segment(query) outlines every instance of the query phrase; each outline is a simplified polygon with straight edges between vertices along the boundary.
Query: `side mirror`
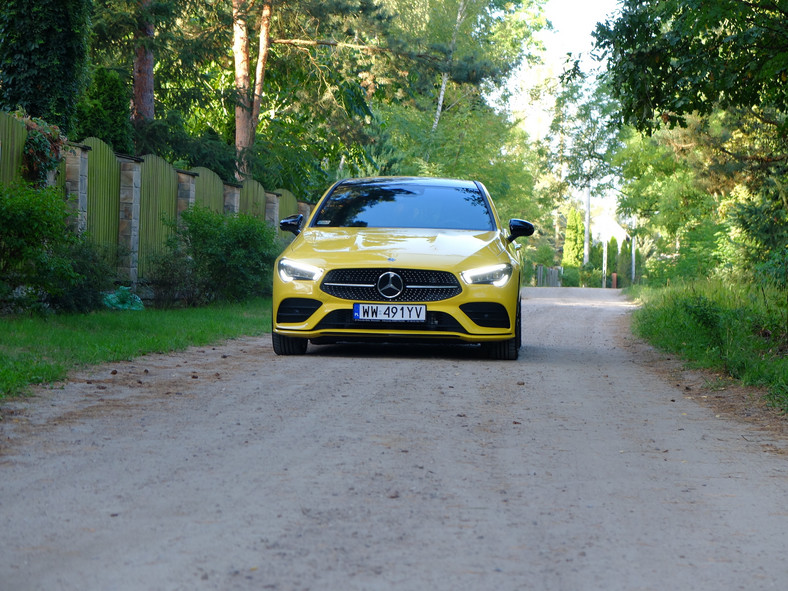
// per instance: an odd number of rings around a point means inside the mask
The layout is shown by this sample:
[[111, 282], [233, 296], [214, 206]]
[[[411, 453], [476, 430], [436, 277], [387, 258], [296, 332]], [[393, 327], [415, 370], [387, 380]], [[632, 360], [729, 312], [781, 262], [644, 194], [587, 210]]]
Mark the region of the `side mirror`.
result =
[[508, 239], [510, 243], [517, 238], [530, 236], [534, 233], [535, 229], [534, 225], [530, 222], [520, 219], [511, 219], [509, 222], [510, 235]]
[[301, 231], [301, 227], [304, 218], [303, 214], [299, 214], [290, 216], [280, 221], [280, 230], [285, 231], [291, 232], [297, 236]]

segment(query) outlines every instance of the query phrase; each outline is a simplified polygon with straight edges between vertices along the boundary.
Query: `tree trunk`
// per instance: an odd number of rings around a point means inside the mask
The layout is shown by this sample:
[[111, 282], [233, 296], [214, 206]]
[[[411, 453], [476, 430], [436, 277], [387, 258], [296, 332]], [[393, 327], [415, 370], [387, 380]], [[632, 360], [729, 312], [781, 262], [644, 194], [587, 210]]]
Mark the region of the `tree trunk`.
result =
[[255, 88], [253, 100], [253, 120], [256, 127], [259, 120], [263, 90], [263, 84], [265, 76], [265, 72], [270, 45], [270, 26], [272, 11], [272, 0], [267, 0], [263, 2], [259, 31], [259, 48], [255, 80]]
[[238, 166], [237, 179], [242, 180], [250, 174], [248, 152], [254, 145], [256, 130], [259, 122], [263, 84], [269, 47], [269, 38], [272, 9], [272, 0], [266, 0], [262, 3], [259, 31], [259, 40], [258, 55], [253, 83], [250, 73], [250, 44], [248, 31], [249, 5], [248, 0], [233, 0], [233, 50], [235, 66], [235, 83], [236, 97], [235, 120], [235, 143]]
[[[131, 108], [131, 116], [132, 122], [137, 123], [154, 119], [154, 55], [150, 45], [154, 35], [154, 27], [152, 23], [146, 23], [134, 34], [137, 43], [133, 68], [133, 92]], [[142, 0], [141, 9], [147, 9], [153, 0]]]
[[[449, 60], [452, 59], [456, 47], [459, 30], [466, 16], [467, 4], [467, 0], [461, 0], [458, 6], [458, 10], [449, 51]], [[448, 80], [448, 73], [443, 73], [441, 79], [441, 85], [436, 112], [432, 128], [433, 134], [436, 130], [442, 113], [445, 96], [445, 92]]]
[[238, 168], [237, 176], [240, 181], [248, 172], [248, 164], [245, 151], [251, 147], [253, 138], [250, 69], [249, 43], [247, 22], [248, 12], [248, 6], [246, 0], [233, 0], [233, 47], [235, 74], [235, 89], [236, 95], [235, 118], [235, 143]]

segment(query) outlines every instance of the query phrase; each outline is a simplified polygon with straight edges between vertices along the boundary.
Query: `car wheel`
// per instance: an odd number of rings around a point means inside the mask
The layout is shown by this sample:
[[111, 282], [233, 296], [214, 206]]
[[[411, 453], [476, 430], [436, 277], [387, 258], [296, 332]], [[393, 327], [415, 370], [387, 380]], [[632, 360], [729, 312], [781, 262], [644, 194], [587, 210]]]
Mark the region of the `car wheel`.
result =
[[489, 358], [499, 360], [518, 360], [519, 352], [522, 342], [521, 311], [521, 303], [518, 294], [518, 299], [516, 311], [515, 334], [513, 338], [503, 341], [488, 344], [486, 347]]
[[278, 355], [302, 355], [306, 353], [308, 344], [308, 340], [304, 338], [292, 337], [281, 335], [277, 333], [272, 333], [272, 341], [274, 352]]

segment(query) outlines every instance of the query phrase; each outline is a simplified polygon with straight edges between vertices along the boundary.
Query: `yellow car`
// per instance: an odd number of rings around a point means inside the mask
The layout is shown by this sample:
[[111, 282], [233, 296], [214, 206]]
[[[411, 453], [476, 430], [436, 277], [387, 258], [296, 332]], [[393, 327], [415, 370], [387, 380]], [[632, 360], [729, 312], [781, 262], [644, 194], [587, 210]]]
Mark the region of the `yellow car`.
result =
[[480, 343], [492, 359], [516, 360], [521, 344], [520, 288], [521, 262], [515, 238], [532, 235], [535, 227], [525, 220], [511, 219], [507, 228], [502, 227], [487, 190], [480, 182], [432, 178], [380, 177], [342, 180], [333, 185], [318, 202], [305, 225], [302, 214], [281, 220], [280, 227], [297, 235], [275, 263], [273, 293], [273, 349], [279, 355], [305, 354], [310, 341], [314, 344], [365, 341], [396, 342], [406, 340]]

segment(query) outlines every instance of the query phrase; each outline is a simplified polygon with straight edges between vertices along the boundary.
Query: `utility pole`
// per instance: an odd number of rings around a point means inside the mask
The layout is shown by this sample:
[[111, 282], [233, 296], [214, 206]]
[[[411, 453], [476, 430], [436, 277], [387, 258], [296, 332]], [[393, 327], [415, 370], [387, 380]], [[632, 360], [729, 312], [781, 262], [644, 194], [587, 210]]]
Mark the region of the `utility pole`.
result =
[[586, 188], [586, 202], [585, 221], [584, 244], [584, 248], [583, 261], [584, 265], [589, 264], [590, 254], [590, 234], [591, 212], [591, 190], [590, 179]]

